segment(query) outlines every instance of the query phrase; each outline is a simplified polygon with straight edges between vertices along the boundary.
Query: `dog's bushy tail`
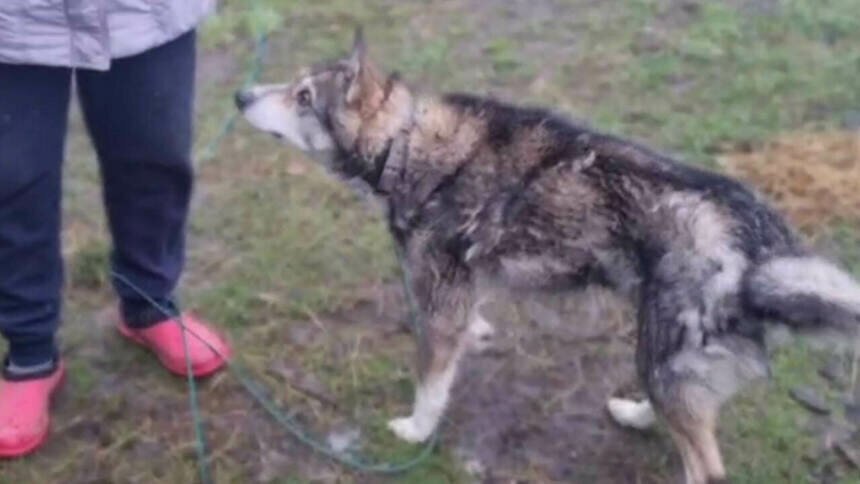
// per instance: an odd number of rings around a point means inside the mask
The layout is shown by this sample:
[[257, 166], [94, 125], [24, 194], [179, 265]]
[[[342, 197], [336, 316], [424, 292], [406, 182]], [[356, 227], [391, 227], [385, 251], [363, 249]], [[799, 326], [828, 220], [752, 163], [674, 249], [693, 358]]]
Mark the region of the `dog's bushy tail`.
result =
[[747, 274], [745, 291], [748, 303], [755, 309], [796, 329], [804, 330], [831, 329], [857, 332], [860, 328], [860, 284], [846, 272], [822, 258], [809, 256], [777, 257], [753, 269]]

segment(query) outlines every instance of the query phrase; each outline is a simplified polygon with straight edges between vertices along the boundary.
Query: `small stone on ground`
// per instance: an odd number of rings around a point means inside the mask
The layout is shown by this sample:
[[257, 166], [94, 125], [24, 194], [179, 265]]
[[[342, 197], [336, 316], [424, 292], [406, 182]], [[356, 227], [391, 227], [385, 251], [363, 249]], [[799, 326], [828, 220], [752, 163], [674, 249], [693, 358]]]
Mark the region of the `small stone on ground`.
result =
[[831, 412], [831, 408], [821, 395], [815, 390], [809, 387], [802, 386], [793, 388], [790, 393], [793, 398], [809, 410], [821, 414], [828, 414]]

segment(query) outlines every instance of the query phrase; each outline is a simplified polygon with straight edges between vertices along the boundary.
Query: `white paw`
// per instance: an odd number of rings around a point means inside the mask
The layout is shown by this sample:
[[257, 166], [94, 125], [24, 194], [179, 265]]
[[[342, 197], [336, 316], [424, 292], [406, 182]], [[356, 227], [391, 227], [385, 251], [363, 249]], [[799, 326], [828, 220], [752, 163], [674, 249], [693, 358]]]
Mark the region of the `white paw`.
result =
[[388, 421], [388, 428], [396, 434], [402, 440], [412, 443], [417, 443], [422, 442], [430, 436], [431, 432], [424, 429], [419, 428], [411, 417], [403, 417]]
[[623, 426], [635, 428], [641, 430], [651, 427], [656, 421], [656, 416], [648, 399], [638, 402], [633, 400], [616, 398], [610, 398], [607, 402], [607, 409], [614, 420], [619, 424]]

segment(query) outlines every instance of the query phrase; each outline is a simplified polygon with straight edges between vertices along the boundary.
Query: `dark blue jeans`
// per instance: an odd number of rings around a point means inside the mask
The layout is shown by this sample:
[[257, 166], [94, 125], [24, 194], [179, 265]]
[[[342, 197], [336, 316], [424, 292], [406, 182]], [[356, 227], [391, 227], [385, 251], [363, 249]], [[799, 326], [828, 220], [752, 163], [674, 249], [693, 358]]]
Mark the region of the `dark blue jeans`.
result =
[[[132, 57], [114, 60], [110, 71], [102, 72], [54, 67], [0, 64], [0, 331], [10, 344], [10, 357], [19, 366], [49, 360], [56, 352], [55, 334], [60, 320], [63, 274], [60, 243], [62, 159], [73, 75], [89, 133], [98, 153], [103, 187], [103, 196], [113, 242], [112, 267], [152, 296], [168, 305], [183, 266], [185, 229], [193, 178], [191, 158], [193, 88], [195, 67], [195, 35], [192, 31], [169, 43]], [[127, 324], [143, 328], [165, 319], [127, 288], [117, 283], [121, 312]]]

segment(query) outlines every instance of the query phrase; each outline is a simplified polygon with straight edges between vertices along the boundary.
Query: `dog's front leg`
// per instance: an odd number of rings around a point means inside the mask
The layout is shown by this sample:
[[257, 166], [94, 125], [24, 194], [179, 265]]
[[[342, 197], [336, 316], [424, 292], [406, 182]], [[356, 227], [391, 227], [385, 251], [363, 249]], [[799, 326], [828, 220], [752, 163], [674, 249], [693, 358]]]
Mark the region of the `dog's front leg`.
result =
[[422, 340], [418, 342], [420, 348], [418, 362], [420, 380], [417, 386], [412, 414], [407, 417], [398, 418], [390, 421], [388, 426], [398, 437], [409, 442], [422, 442], [431, 436], [441, 419], [448, 403], [451, 389], [456, 378], [458, 363], [469, 340], [467, 329], [472, 308], [472, 289], [469, 284], [437, 280], [435, 284], [431, 284], [433, 293], [418, 297], [424, 312]]
[[400, 438], [409, 442], [422, 442], [431, 436], [441, 420], [450, 397], [450, 392], [456, 376], [458, 362], [463, 349], [463, 342], [459, 341], [443, 348], [435, 347], [431, 365], [428, 371], [421, 379], [416, 389], [414, 404], [412, 414], [408, 417], [397, 418], [389, 421], [389, 428]]

